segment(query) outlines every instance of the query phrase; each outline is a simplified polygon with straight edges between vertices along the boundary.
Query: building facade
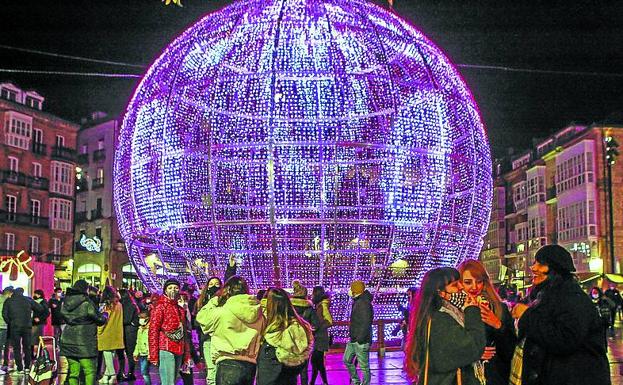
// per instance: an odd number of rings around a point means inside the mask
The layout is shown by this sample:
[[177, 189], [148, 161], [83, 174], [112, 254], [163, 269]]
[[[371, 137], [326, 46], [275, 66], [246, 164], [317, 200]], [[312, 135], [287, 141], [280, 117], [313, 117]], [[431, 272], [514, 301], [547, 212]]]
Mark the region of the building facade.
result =
[[78, 125], [43, 111], [44, 98], [35, 91], [22, 90], [13, 83], [0, 83], [0, 119], [3, 129], [3, 134], [0, 149], [0, 194], [2, 198], [2, 208], [0, 212], [0, 256], [14, 256], [21, 250], [28, 252], [36, 261], [54, 263], [56, 271], [57, 284], [70, 285], [72, 265], [75, 159], [76, 138], [79, 129]]
[[[609, 202], [607, 194], [608, 182], [605, 157], [605, 138], [614, 137], [620, 144], [623, 139], [623, 127], [614, 125], [592, 125], [588, 126], [571, 124], [548, 138], [534, 142], [533, 148], [517, 155], [498, 161], [494, 171], [496, 175], [493, 208], [489, 228], [480, 257], [490, 274], [520, 288], [530, 283], [529, 267], [533, 262], [536, 251], [543, 245], [558, 244], [568, 249], [572, 254], [576, 268], [582, 277], [593, 277], [605, 273], [621, 273], [621, 260], [623, 256], [623, 166], [617, 162], [612, 167], [614, 234], [614, 255], [609, 254]], [[499, 275], [500, 266], [506, 274]]]
[[113, 202], [113, 170], [116, 141], [120, 125], [117, 119], [108, 119], [104, 113], [94, 113], [89, 120], [83, 120], [83, 126], [79, 132], [77, 141], [78, 165], [76, 176], [76, 209], [73, 280], [84, 279], [96, 286], [100, 286], [108, 282], [117, 287], [142, 287], [136, 276], [125, 251], [125, 245], [119, 233]]

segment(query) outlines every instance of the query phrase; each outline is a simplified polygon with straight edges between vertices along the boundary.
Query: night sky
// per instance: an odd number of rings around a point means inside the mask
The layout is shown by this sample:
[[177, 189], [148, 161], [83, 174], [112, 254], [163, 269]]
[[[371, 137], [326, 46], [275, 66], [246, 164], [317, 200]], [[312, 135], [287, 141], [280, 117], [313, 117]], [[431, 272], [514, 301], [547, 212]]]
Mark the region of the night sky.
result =
[[[529, 1], [395, 0], [396, 11], [426, 34], [457, 64], [484, 65], [553, 71], [601, 73], [600, 75], [518, 72], [469, 68], [460, 68], [481, 110], [494, 153], [500, 156], [508, 146], [528, 147], [533, 137], [544, 137], [572, 121], [588, 123], [601, 121], [614, 114], [621, 120], [623, 105], [623, 1]], [[182, 0], [184, 7], [166, 6], [158, 0], [94, 1], [40, 1], [20, 0], [3, 3], [0, 15], [0, 45], [144, 65], [148, 66], [166, 45], [203, 15], [231, 2], [222, 0]], [[50, 75], [29, 75], [0, 72], [0, 79], [13, 81], [23, 88], [38, 90], [47, 99], [43, 109], [75, 122], [97, 109], [115, 115], [122, 112], [138, 80]], [[142, 74], [145, 69], [98, 64], [43, 56], [0, 48], [0, 68], [68, 71]]]

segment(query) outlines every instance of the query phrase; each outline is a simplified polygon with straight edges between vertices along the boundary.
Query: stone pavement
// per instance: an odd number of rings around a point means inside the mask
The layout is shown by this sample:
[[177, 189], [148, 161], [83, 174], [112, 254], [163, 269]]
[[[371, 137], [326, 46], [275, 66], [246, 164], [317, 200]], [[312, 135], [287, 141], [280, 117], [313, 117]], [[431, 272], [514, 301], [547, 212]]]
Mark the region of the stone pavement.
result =
[[[405, 385], [409, 384], [405, 374], [402, 370], [403, 353], [399, 351], [388, 351], [384, 358], [379, 359], [375, 351], [370, 353], [370, 362], [372, 377], [371, 385], [391, 385], [398, 384]], [[609, 340], [609, 349], [608, 356], [611, 366], [611, 376], [613, 385], [623, 385], [623, 323], [617, 319], [615, 330], [616, 333], [614, 338]], [[331, 352], [326, 359], [327, 369], [330, 385], [349, 385], [348, 373], [341, 360], [342, 356], [340, 352]], [[27, 378], [23, 375], [17, 376], [13, 372], [4, 376], [0, 376], [0, 385], [28, 385]], [[205, 385], [205, 381], [202, 372], [196, 372], [194, 378], [194, 385]], [[152, 385], [159, 385], [159, 380], [157, 372], [152, 372]], [[135, 385], [143, 385], [142, 379], [135, 381]], [[321, 384], [320, 378], [318, 378], [316, 384]], [[178, 385], [182, 384], [182, 380], [178, 380]]]

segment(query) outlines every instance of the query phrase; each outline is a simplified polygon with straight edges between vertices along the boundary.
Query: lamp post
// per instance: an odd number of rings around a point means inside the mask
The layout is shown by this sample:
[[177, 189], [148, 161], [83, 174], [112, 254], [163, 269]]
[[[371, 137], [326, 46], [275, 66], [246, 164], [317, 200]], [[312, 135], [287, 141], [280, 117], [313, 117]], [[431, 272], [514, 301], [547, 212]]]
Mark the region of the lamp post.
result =
[[606, 177], [607, 181], [607, 192], [609, 220], [608, 218], [609, 226], [608, 232], [609, 244], [609, 252], [611, 265], [610, 267], [612, 273], [616, 273], [615, 266], [614, 242], [613, 203], [612, 180], [612, 166], [615, 164], [616, 158], [619, 154], [618, 147], [620, 146], [613, 136], [608, 135], [604, 136], [605, 148]]

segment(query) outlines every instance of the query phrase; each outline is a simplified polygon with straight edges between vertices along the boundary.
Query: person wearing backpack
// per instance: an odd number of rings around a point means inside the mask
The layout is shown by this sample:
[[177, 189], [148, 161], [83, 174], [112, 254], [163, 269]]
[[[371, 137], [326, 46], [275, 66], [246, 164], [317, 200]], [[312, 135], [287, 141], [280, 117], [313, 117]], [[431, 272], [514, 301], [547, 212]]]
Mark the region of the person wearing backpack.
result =
[[[308, 291], [306, 287], [301, 284], [298, 280], [293, 280], [293, 295], [291, 299], [291, 302], [297, 314], [310, 325], [314, 333], [319, 327], [320, 322], [312, 302], [308, 300]], [[301, 384], [308, 384], [308, 361], [306, 361], [300, 373], [301, 380]]]
[[313, 333], [310, 325], [297, 314], [293, 307], [288, 294], [285, 290], [277, 288], [268, 288], [266, 295], [267, 326], [263, 334], [263, 339], [258, 356], [256, 385], [296, 385], [298, 376], [310, 357], [313, 346]]
[[602, 293], [601, 289], [597, 287], [593, 287], [590, 292], [590, 297], [598, 312], [604, 328], [604, 343], [607, 348], [607, 338], [608, 330], [614, 326], [612, 322], [612, 316], [616, 307], [615, 303], [607, 296]]

